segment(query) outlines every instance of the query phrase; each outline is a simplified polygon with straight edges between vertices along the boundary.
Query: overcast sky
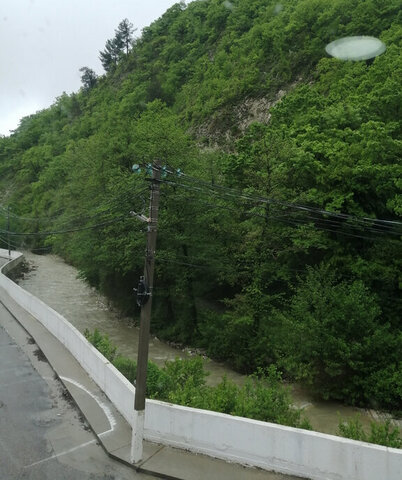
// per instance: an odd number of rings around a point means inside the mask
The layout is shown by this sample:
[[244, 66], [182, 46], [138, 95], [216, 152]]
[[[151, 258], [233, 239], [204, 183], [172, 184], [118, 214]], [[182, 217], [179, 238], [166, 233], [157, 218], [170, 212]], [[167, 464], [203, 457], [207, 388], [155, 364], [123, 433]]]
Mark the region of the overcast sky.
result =
[[17, 128], [20, 118], [51, 105], [64, 91], [70, 93], [79, 89], [81, 85], [79, 68], [86, 66], [91, 68], [99, 74], [104, 73], [98, 57], [99, 50], [103, 50], [106, 40], [114, 37], [114, 31], [121, 20], [127, 17], [137, 30], [136, 34], [180, 0], [0, 0], [0, 134], [8, 136], [9, 130]]

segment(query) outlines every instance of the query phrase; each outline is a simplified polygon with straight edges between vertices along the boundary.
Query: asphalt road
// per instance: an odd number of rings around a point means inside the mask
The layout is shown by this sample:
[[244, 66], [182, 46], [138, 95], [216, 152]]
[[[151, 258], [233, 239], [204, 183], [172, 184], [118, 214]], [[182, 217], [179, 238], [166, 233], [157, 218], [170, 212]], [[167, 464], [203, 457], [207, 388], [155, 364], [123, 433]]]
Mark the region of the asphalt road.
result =
[[0, 305], [0, 479], [5, 480], [23, 479], [36, 480], [106, 480], [153, 479], [150, 475], [141, 474], [126, 466], [111, 459], [97, 442], [96, 438], [72, 402], [68, 393], [56, 377], [54, 372], [33, 340], [11, 316], [1, 303]]

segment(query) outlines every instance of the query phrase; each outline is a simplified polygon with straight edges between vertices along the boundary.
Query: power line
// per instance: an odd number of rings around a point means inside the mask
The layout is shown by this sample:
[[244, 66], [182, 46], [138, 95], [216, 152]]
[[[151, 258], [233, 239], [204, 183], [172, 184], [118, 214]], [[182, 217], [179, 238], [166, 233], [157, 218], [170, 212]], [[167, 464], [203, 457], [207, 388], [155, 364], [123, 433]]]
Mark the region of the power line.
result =
[[[402, 233], [392, 229], [402, 226], [402, 222], [349, 215], [312, 207], [249, 194], [217, 184], [213, 184], [172, 169], [168, 167], [162, 167], [164, 173], [190, 181], [191, 185], [176, 181], [163, 180], [159, 181], [173, 187], [178, 187], [204, 195], [213, 195], [224, 200], [239, 200], [253, 203], [274, 205], [299, 211], [304, 216], [294, 217], [296, 213], [285, 213], [281, 215], [277, 212], [266, 215], [251, 211], [238, 211], [222, 205], [205, 203], [212, 208], [221, 208], [245, 215], [263, 218], [269, 220], [273, 219], [290, 225], [297, 226], [314, 222], [314, 226], [318, 229], [346, 236], [371, 240], [375, 238], [348, 232], [344, 229], [362, 230], [378, 235], [393, 235], [398, 236]], [[69, 233], [98, 228], [115, 223], [123, 218], [107, 220], [92, 226], [78, 226], [67, 228], [59, 228], [72, 223], [88, 222], [102, 215], [109, 215], [120, 208], [120, 203], [136, 199], [148, 189], [147, 188], [134, 192], [127, 191], [109, 199], [94, 209], [68, 216], [61, 215], [50, 217], [26, 217], [10, 212], [12, 219], [20, 221], [39, 222], [43, 220], [61, 222], [57, 230], [38, 232], [9, 232], [0, 228], [0, 232], [14, 236], [42, 236]], [[5, 216], [9, 213], [0, 203], [0, 212]], [[258, 208], [257, 204], [252, 208]], [[153, 164], [151, 168], [155, 170]]]
[[[16, 220], [31, 222], [50, 221], [54, 221], [60, 219], [67, 221], [73, 220], [79, 218], [83, 213], [88, 214], [94, 212], [98, 212], [92, 217], [90, 219], [102, 214], [106, 212], [102, 211], [99, 212], [100, 209], [110, 207], [123, 201], [133, 200], [133, 199], [138, 197], [147, 191], [147, 188], [143, 188], [138, 191], [132, 192], [125, 192], [119, 195], [110, 198], [106, 201], [96, 208], [90, 211], [86, 211], [80, 212], [66, 217], [65, 219], [62, 214], [66, 210], [58, 210], [62, 215], [56, 215], [48, 217], [30, 217], [20, 216], [10, 211], [10, 216]], [[0, 204], [0, 213], [3, 212], [3, 216], [6, 217], [8, 213], [7, 208]]]
[[[122, 220], [128, 216], [126, 215], [120, 216], [118, 219], [114, 218], [100, 222], [95, 225], [85, 225], [75, 226], [71, 225], [72, 222], [76, 223], [87, 222], [104, 215], [109, 215], [115, 211], [120, 209], [114, 208], [118, 202], [131, 200], [138, 197], [146, 191], [146, 187], [134, 192], [125, 192], [109, 199], [100, 206], [85, 214], [96, 212], [92, 216], [82, 217], [82, 211], [80, 213], [66, 218], [62, 216], [56, 217], [52, 217], [62, 222], [58, 224], [58, 228], [49, 231], [29, 232], [13, 232], [8, 230], [0, 229], [0, 233], [6, 234], [10, 236], [26, 238], [53, 235], [59, 235], [87, 230], [91, 230], [114, 224]], [[40, 218], [29, 218], [20, 216], [13, 214], [14, 220], [24, 219], [22, 220], [38, 221]], [[42, 219], [50, 220], [49, 217], [42, 217]], [[103, 210], [107, 208], [109, 209], [107, 211]], [[66, 228], [63, 226], [65, 225], [69, 226]], [[15, 248], [18, 246], [14, 245], [12, 246]], [[0, 204], [0, 208], [4, 209]], [[102, 208], [102, 212], [98, 210]]]
[[[367, 231], [382, 235], [390, 235], [401, 236], [402, 232], [400, 233], [390, 230], [383, 230], [373, 227], [369, 226], [365, 227], [361, 225], [354, 225], [350, 223], [342, 222], [339, 220], [330, 220], [316, 216], [312, 215], [306, 215], [306, 214], [302, 216], [304, 217], [294, 218], [295, 221], [301, 221], [305, 219], [310, 220], [316, 222], [324, 223], [326, 225], [332, 226], [335, 228], [343, 227], [348, 228], [352, 228], [359, 229], [363, 228]], [[271, 215], [264, 215], [265, 218], [269, 218]], [[278, 220], [281, 216], [275, 216]], [[292, 214], [287, 214], [288, 217]]]
[[[340, 229], [341, 227], [350, 229], [354, 228], [359, 230], [364, 228], [364, 230], [375, 234], [386, 235], [390, 234], [400, 236], [400, 233], [389, 230], [385, 230], [374, 228], [369, 225], [355, 225], [337, 220], [331, 220], [319, 217], [309, 215], [305, 215], [301, 217], [291, 217], [296, 213], [288, 213], [284, 215], [271, 214], [265, 215], [250, 211], [239, 211], [231, 208], [226, 205], [211, 204], [204, 202], [212, 208], [221, 208], [226, 210], [230, 210], [238, 214], [263, 218], [269, 220], [273, 219], [290, 225], [299, 226], [313, 221], [317, 229], [339, 234], [345, 236], [370, 240], [376, 240], [376, 237], [370, 237], [354, 233], [350, 233]], [[163, 183], [172, 186], [177, 186], [192, 191], [203, 194], [208, 193], [201, 187], [196, 187], [177, 182], [162, 180]], [[219, 198], [227, 200], [227, 194], [214, 191], [213, 193]], [[255, 200], [255, 197], [241, 196], [236, 196], [233, 198], [238, 199]], [[348, 216], [348, 219], [358, 217]], [[310, 210], [315, 213], [315, 209]], [[258, 197], [256, 200], [261, 201]], [[324, 225], [316, 224], [320, 223]]]
[[14, 249], [18, 248], [18, 246], [13, 243], [8, 241], [9, 240], [1, 236], [0, 237], [0, 241], [2, 241], [5, 245], [9, 245], [8, 244]]
[[[365, 224], [374, 222], [378, 224], [398, 226], [402, 228], [402, 222], [366, 217], [359, 217], [352, 215], [334, 212], [318, 208], [295, 203], [281, 201], [276, 199], [246, 194], [244, 192], [217, 184], [208, 182], [178, 171], [166, 168], [165, 173], [176, 177], [186, 179], [198, 185], [202, 185], [210, 190], [219, 190], [223, 192], [227, 195], [235, 196], [246, 200], [276, 204], [290, 208], [312, 212], [317, 214], [330, 216], [345, 220], [352, 220], [356, 222], [360, 222]], [[178, 185], [183, 186], [183, 184], [179, 184]]]
[[211, 269], [210, 265], [202, 265], [185, 262], [164, 258], [158, 255], [157, 254], [156, 259], [159, 262], [175, 264], [185, 266], [187, 266], [200, 269]]
[[114, 224], [119, 222], [130, 217], [126, 216], [122, 216], [116, 219], [107, 221], [93, 225], [62, 230], [57, 231], [39, 232], [29, 232], [25, 233], [19, 232], [9, 232], [6, 230], [0, 229], [0, 233], [10, 234], [10, 236], [27, 237], [44, 236], [64, 234], [68, 233], [72, 233], [86, 230], [90, 230]]

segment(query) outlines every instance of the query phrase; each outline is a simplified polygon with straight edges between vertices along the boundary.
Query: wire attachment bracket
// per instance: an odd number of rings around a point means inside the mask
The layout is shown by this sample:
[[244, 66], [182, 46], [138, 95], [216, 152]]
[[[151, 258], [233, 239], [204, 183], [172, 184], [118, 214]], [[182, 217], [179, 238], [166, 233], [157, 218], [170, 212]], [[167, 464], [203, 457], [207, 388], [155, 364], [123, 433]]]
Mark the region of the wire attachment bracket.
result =
[[130, 211], [130, 215], [144, 222], [149, 223], [151, 222], [151, 218], [144, 216], [146, 215], [140, 214], [134, 211]]

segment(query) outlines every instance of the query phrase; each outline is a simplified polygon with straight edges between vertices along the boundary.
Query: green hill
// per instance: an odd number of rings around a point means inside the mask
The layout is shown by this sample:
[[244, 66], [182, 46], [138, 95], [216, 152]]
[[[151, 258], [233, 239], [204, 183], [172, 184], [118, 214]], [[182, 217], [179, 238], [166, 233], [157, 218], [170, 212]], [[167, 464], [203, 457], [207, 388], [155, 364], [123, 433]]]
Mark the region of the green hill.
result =
[[[290, 378], [302, 380], [325, 398], [333, 398], [354, 404], [402, 410], [401, 249], [401, 59], [402, 17], [398, 0], [282, 0], [201, 0], [177, 4], [142, 32], [131, 47], [106, 60], [107, 74], [91, 80], [83, 76], [83, 88], [73, 95], [62, 94], [51, 107], [23, 119], [13, 135], [0, 139], [0, 246], [6, 246], [7, 206], [11, 205], [12, 244], [45, 252], [50, 249], [78, 267], [87, 280], [111, 297], [125, 312], [138, 317], [132, 290], [142, 272], [145, 241], [144, 225], [130, 215], [129, 211], [143, 212], [148, 200], [146, 164], [158, 158], [167, 170], [163, 181], [158, 239], [153, 329], [163, 338], [204, 348], [213, 357], [229, 361], [235, 368], [248, 373], [275, 363]], [[386, 43], [386, 52], [372, 61], [344, 62], [326, 56], [325, 44], [348, 35], [374, 35]], [[143, 165], [141, 174], [133, 174], [131, 165]]]

